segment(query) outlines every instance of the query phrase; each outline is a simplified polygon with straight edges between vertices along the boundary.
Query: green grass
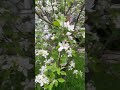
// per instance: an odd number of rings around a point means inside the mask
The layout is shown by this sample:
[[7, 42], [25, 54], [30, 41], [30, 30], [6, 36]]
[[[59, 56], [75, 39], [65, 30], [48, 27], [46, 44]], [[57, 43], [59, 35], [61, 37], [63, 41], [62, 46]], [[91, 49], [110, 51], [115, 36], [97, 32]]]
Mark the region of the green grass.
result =
[[83, 73], [83, 77], [80, 77], [80, 75], [77, 79], [76, 76], [71, 73], [73, 72], [67, 72], [66, 82], [61, 84], [59, 84], [57, 88], [53, 88], [53, 90], [85, 90], [85, 78], [84, 71], [85, 67], [84, 69], [85, 65], [85, 61], [84, 57], [85, 59], [84, 54], [80, 54], [82, 55], [78, 55], [80, 56], [75, 59], [76, 65], [76, 67], [77, 69], [82, 71]]

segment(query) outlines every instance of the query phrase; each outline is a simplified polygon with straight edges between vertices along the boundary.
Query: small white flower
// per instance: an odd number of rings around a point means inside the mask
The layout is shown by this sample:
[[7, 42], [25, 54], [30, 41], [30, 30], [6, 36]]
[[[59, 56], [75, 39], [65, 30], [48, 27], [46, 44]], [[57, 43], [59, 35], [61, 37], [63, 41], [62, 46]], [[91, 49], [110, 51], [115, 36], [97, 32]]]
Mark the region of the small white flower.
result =
[[41, 73], [42, 74], [47, 71], [47, 70], [46, 66], [43, 66], [39, 69]]
[[85, 32], [82, 32], [82, 37], [85, 38]]
[[55, 11], [59, 9], [58, 8], [54, 6], [55, 7], [53, 7]]
[[73, 70], [71, 69], [75, 68], [75, 64], [72, 60], [70, 63], [69, 70]]
[[54, 60], [51, 56], [50, 59], [44, 61], [46, 65], [47, 64], [49, 64]]
[[[47, 29], [42, 32], [45, 34], [49, 33], [49, 30]], [[44, 37], [45, 37], [45, 36], [44, 35]]]
[[61, 43], [59, 41], [59, 46], [60, 46], [58, 50], [60, 52], [63, 50], [68, 50], [69, 46], [70, 48], [69, 44], [64, 41]]
[[72, 57], [72, 50], [71, 47], [68, 51], [67, 49], [68, 57]]
[[46, 51], [48, 50], [38, 50], [36, 54], [37, 55], [41, 55], [46, 58], [48, 58], [46, 57], [50, 54]]
[[74, 70], [73, 73], [74, 74], [78, 74], [78, 70]]
[[69, 31], [74, 31], [74, 25], [70, 25], [70, 24], [69, 20], [68, 22], [64, 22], [64, 27], [68, 28]]
[[46, 40], [51, 39], [49, 38], [53, 35], [49, 33], [49, 34], [44, 35], [43, 39]]
[[45, 25], [44, 29], [47, 30], [48, 30], [48, 25]]
[[43, 74], [38, 74], [35, 79], [36, 84], [37, 83], [41, 83], [40, 84], [41, 87], [45, 85], [43, 84], [49, 84], [49, 80], [48, 77]]
[[54, 40], [55, 38], [55, 36], [52, 36], [51, 39]]
[[70, 63], [71, 67], [73, 67], [74, 69], [75, 65], [75, 64], [72, 60]]
[[44, 47], [47, 47], [49, 45], [46, 43], [47, 42], [43, 43]]
[[69, 32], [66, 33], [66, 34], [70, 40], [73, 40], [73, 37], [69, 35], [73, 34]]
[[66, 35], [69, 36], [73, 33], [67, 32]]
[[68, 36], [69, 39], [72, 40], [73, 40], [73, 37], [72, 36]]

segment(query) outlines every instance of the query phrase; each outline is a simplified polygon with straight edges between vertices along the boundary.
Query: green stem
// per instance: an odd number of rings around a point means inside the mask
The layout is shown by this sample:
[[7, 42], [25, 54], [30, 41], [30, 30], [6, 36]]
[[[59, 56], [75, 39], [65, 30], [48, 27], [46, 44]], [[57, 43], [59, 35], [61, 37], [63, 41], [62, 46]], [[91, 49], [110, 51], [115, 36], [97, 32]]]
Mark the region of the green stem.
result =
[[59, 51], [58, 60], [58, 67], [60, 67], [60, 59], [61, 53]]

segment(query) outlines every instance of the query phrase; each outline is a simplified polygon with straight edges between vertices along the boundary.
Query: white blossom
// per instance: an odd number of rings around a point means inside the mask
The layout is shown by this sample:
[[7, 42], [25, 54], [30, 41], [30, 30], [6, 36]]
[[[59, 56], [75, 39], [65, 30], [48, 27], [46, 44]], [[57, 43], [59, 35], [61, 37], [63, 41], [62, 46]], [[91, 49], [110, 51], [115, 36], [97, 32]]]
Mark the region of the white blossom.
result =
[[69, 31], [74, 31], [74, 25], [70, 25], [70, 24], [69, 20], [68, 22], [64, 22], [64, 27], [68, 28]]
[[42, 74], [47, 71], [47, 70], [46, 66], [43, 66], [39, 69], [41, 73]]
[[71, 69], [75, 68], [75, 64], [74, 61], [71, 61], [70, 63], [69, 70], [73, 70]]
[[70, 64], [72, 66], [70, 67], [75, 67], [75, 64], [72, 60]]
[[45, 42], [43, 43], [44, 47], [47, 47], [48, 45], [49, 44]]
[[73, 40], [73, 37], [72, 36], [68, 36], [69, 39], [72, 40]]
[[78, 70], [74, 70], [73, 73], [74, 74], [78, 74]]
[[49, 34], [44, 35], [43, 39], [47, 40], [51, 38], [50, 37], [53, 35], [51, 33], [47, 33]]
[[69, 36], [73, 33], [70, 32], [67, 32], [66, 35]]
[[68, 57], [72, 57], [72, 49], [70, 48], [71, 49], [67, 50]]
[[46, 65], [47, 64], [49, 64], [54, 60], [51, 56], [50, 59], [44, 61]]
[[50, 54], [46, 51], [48, 50], [37, 50], [39, 51], [35, 51], [37, 52], [36, 55], [41, 55], [46, 58], [48, 58], [46, 57]]
[[54, 34], [51, 38], [53, 41], [55, 38]]
[[35, 82], [40, 84], [41, 87], [45, 85], [43, 84], [49, 84], [49, 80], [47, 76], [43, 74], [38, 74], [35, 78]]
[[68, 43], [64, 41], [61, 43], [59, 41], [59, 46], [60, 46], [58, 50], [60, 52], [63, 50], [68, 50], [69, 46], [70, 47]]
[[73, 37], [69, 35], [73, 34], [71, 32], [67, 32], [66, 34], [70, 40], [73, 40]]

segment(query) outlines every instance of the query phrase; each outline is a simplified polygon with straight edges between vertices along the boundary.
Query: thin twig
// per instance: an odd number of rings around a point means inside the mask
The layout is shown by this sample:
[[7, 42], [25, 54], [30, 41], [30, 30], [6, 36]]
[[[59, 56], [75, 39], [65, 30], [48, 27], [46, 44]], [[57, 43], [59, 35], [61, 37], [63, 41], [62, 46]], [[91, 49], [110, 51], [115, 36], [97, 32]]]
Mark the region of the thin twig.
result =
[[65, 14], [66, 16], [72, 7], [73, 5], [73, 3], [72, 3], [66, 12]]
[[78, 16], [77, 17], [77, 21], [75, 22], [74, 31], [76, 27], [80, 16], [82, 11], [83, 11], [85, 4], [83, 4], [80, 11]]
[[54, 11], [53, 5], [52, 2], [53, 4], [52, 0], [51, 1], [51, 3], [53, 14], [55, 14]]
[[40, 15], [35, 9], [35, 13], [39, 16], [38, 17], [47, 23], [51, 25], [54, 25], [48, 21], [40, 16]]
[[66, 4], [66, 0], [64, 0], [64, 4], [65, 2], [64, 7], [64, 17], [66, 13], [65, 14]]
[[49, 16], [48, 18], [48, 13], [45, 11], [40, 7], [40, 9], [42, 12], [43, 16], [46, 16], [50, 23], [51, 20]]

